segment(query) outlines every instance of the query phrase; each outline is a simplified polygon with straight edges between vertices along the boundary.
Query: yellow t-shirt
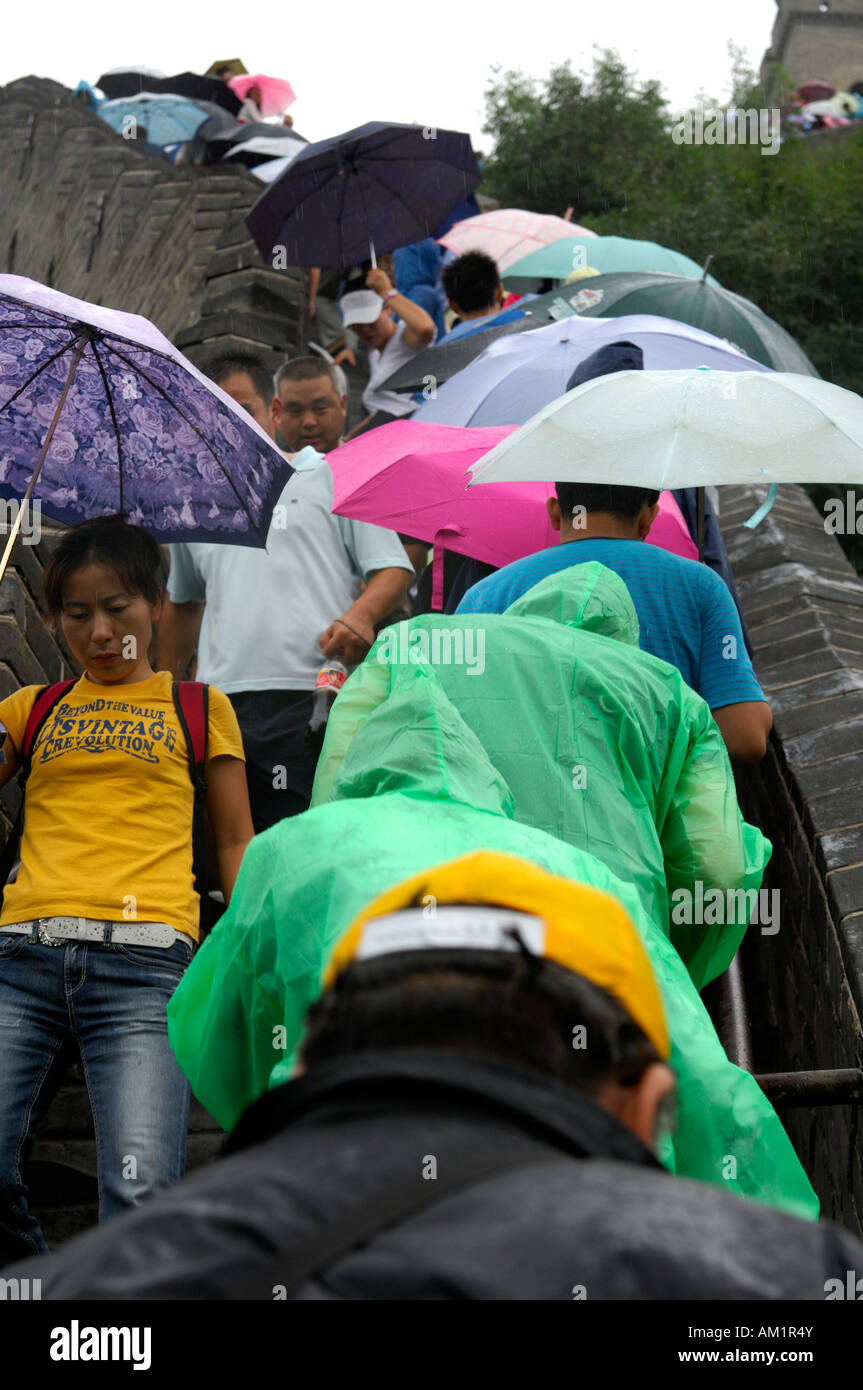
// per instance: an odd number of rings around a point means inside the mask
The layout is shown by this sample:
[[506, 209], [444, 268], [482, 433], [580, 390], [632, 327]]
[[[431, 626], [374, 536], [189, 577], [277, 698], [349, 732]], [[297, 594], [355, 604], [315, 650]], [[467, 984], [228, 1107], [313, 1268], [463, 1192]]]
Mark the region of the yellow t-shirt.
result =
[[[192, 830], [194, 794], [190, 776], [186, 742], [173, 705], [171, 674], [162, 671], [142, 682], [118, 686], [97, 685], [83, 675], [49, 714], [36, 740], [25, 795], [25, 821], [17, 879], [5, 888], [0, 925], [55, 915], [78, 916], [116, 921], [163, 921], [198, 939], [199, 898], [194, 889]], [[226, 695], [211, 686], [209, 694], [208, 760], [224, 754], [243, 760], [242, 739], [234, 710]], [[20, 757], [26, 723], [41, 686], [29, 685], [0, 702], [0, 717]]]

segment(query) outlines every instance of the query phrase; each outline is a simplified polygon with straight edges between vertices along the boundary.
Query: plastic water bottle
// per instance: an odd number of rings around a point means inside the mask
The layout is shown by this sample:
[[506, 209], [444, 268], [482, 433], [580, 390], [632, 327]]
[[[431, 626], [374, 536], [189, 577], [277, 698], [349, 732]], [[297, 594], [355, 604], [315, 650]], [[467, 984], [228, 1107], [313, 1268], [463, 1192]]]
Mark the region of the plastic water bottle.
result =
[[314, 701], [311, 715], [306, 731], [306, 738], [319, 752], [323, 743], [329, 715], [334, 701], [348, 676], [348, 669], [338, 660], [328, 660], [324, 666], [319, 670], [315, 686]]

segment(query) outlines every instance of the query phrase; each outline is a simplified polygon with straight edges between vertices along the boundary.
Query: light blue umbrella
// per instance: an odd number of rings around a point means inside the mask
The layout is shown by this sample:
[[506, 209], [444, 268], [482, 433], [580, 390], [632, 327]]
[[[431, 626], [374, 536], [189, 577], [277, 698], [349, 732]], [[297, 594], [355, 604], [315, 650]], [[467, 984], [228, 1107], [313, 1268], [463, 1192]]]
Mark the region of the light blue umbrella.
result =
[[614, 342], [628, 341], [643, 349], [645, 370], [667, 370], [703, 366], [729, 372], [771, 370], [745, 355], [726, 341], [686, 324], [655, 315], [635, 315], [606, 319], [584, 319], [577, 316], [522, 334], [495, 339], [476, 359], [437, 389], [436, 395], [414, 413], [414, 420], [457, 426], [520, 425], [563, 394], [574, 369], [596, 350]]
[[658, 490], [712, 484], [770, 484], [826, 481], [859, 484], [863, 478], [863, 400], [855, 393], [819, 379], [774, 371], [734, 373], [700, 368], [680, 371], [623, 371], [588, 381], [551, 403], [472, 466], [472, 484], [505, 481], [547, 480], [641, 486]]
[[[566, 280], [571, 273], [590, 267], [602, 274], [630, 271], [663, 272], [700, 280], [704, 272], [703, 267], [685, 255], [653, 242], [617, 236], [588, 237], [576, 237], [560, 240], [530, 253], [502, 271], [501, 277], [505, 284], [523, 280], [538, 281], [544, 279]], [[707, 284], [719, 284], [712, 276], [706, 276]]]
[[137, 95], [104, 102], [96, 113], [119, 134], [135, 138], [131, 133], [139, 126], [146, 130], [148, 143], [161, 146], [193, 140], [200, 129], [211, 117], [211, 112], [194, 101], [175, 95], [143, 92]]

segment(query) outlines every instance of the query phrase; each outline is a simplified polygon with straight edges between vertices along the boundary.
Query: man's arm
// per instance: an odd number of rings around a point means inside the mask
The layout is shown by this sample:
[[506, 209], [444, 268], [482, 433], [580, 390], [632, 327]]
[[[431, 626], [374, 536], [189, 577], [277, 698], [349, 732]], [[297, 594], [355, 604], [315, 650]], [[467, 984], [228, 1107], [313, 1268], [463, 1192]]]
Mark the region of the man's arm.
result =
[[773, 724], [772, 711], [766, 701], [746, 701], [720, 707], [711, 712], [722, 735], [730, 757], [737, 758], [746, 763], [755, 764], [765, 756], [768, 736]]
[[176, 680], [182, 679], [188, 668], [197, 646], [205, 603], [192, 601], [178, 603], [166, 598], [159, 624], [157, 647], [157, 669], [169, 671]]
[[[434, 321], [421, 307], [405, 296], [396, 292], [387, 300], [387, 304], [405, 323], [404, 341], [408, 347], [418, 350], [430, 345], [434, 340], [436, 331]], [[369, 271], [366, 278], [366, 285], [384, 297], [393, 289], [386, 272], [378, 267]]]
[[699, 579], [699, 601], [702, 620], [702, 636], [699, 670], [698, 690], [709, 706], [731, 756], [747, 763], [758, 763], [766, 754], [767, 736], [772, 726], [772, 712], [764, 697], [747, 652], [740, 617], [731, 595], [724, 582], [712, 571], [701, 565]]
[[324, 656], [339, 659], [349, 666], [359, 665], [375, 641], [375, 624], [393, 609], [413, 578], [413, 573], [399, 567], [388, 567], [372, 573], [363, 592], [347, 610], [326, 629], [318, 641]]

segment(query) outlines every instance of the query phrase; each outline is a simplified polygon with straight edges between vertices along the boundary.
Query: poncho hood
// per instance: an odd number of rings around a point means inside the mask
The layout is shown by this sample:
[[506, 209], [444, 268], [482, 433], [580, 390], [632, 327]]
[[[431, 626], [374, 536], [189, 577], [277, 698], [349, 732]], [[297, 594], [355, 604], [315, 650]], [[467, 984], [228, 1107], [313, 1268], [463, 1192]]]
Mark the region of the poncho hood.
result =
[[506, 610], [506, 617], [532, 617], [549, 619], [577, 629], [608, 637], [633, 646], [639, 644], [639, 626], [636, 611], [626, 585], [615, 572], [597, 561], [574, 565], [550, 575], [527, 591]]
[[481, 744], [444, 691], [433, 673], [416, 668], [410, 688], [398, 689], [365, 722], [350, 745], [333, 787], [331, 800], [358, 799], [395, 792], [402, 792], [436, 800], [455, 802], [512, 819], [514, 811], [513, 797], [505, 780], [495, 769]]

